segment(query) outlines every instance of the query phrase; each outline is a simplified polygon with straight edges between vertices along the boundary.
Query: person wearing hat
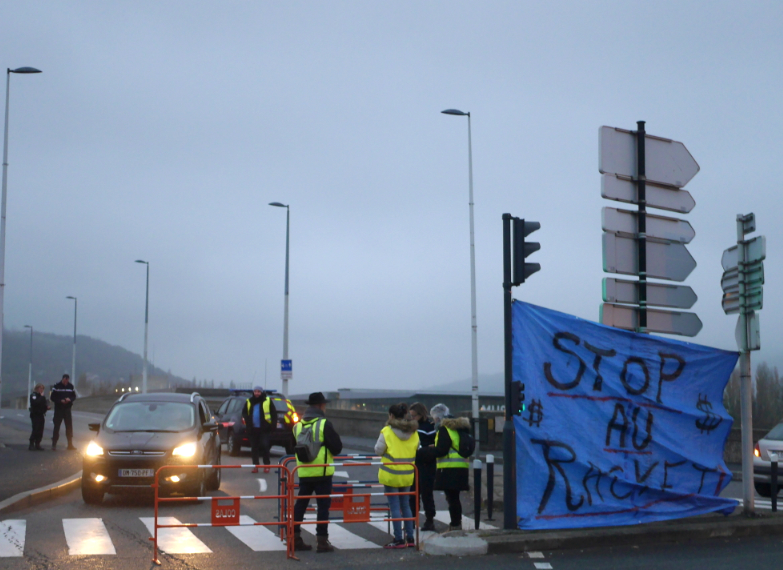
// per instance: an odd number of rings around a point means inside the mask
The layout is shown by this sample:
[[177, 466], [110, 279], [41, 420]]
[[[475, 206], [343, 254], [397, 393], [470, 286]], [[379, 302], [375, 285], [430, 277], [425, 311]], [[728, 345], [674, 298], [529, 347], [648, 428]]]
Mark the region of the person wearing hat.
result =
[[[342, 451], [342, 442], [332, 424], [325, 416], [325, 408], [328, 401], [321, 392], [311, 393], [306, 403], [308, 406], [301, 421], [294, 426], [294, 435], [297, 439], [302, 430], [311, 426], [315, 441], [321, 442], [318, 453], [313, 461], [303, 462], [297, 458], [299, 485], [299, 496], [303, 498], [297, 500], [294, 506], [294, 522], [302, 522], [312, 494], [319, 495], [329, 495], [332, 491], [332, 479], [334, 467], [325, 465], [333, 462], [333, 457]], [[335, 551], [328, 539], [328, 523], [331, 498], [316, 498], [317, 506], [317, 519], [320, 523], [316, 525], [317, 552], [322, 553]], [[305, 543], [301, 535], [301, 525], [294, 525], [294, 550], [311, 550], [312, 546]]]
[[[255, 386], [253, 390], [253, 396], [247, 399], [245, 407], [242, 414], [251, 445], [252, 462], [255, 466], [251, 473], [258, 473], [259, 455], [263, 456], [264, 465], [268, 466], [270, 462], [271, 435], [277, 423], [277, 411], [271, 399], [267, 397], [262, 386]], [[269, 474], [269, 467], [265, 467], [264, 472]]]

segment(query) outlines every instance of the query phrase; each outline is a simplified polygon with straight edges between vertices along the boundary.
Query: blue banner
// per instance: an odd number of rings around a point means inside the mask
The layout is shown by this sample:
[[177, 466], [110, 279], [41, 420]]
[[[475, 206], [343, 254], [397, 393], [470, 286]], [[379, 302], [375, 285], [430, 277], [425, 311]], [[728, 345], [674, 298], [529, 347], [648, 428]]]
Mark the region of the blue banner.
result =
[[732, 477], [723, 460], [723, 450], [733, 422], [722, 404], [724, 388], [737, 361], [738, 353], [642, 334], [627, 332], [515, 300], [513, 307], [513, 378], [525, 384], [525, 408], [521, 416], [515, 416], [517, 479], [517, 510], [520, 529], [548, 529], [624, 525], [685, 517], [718, 511], [728, 514], [738, 505], [735, 500], [718, 497]]

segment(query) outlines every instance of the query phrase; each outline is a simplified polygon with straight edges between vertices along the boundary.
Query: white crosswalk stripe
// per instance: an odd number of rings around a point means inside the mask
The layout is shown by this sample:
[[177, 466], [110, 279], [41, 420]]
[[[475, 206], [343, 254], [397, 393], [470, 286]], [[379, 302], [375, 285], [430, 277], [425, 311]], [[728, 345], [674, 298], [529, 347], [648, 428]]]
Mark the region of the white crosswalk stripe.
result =
[[[435, 520], [439, 521], [445, 524], [449, 525], [451, 521], [449, 511], [436, 511]], [[462, 515], [462, 530], [475, 530], [475, 526], [474, 519]], [[480, 529], [489, 530], [497, 529], [498, 527], [480, 520]]]
[[[170, 554], [178, 554], [211, 553], [212, 551], [187, 528], [158, 528], [158, 546], [160, 550]], [[140, 517], [140, 519], [150, 533], [150, 537], [154, 535], [154, 517]], [[158, 524], [180, 524], [180, 521], [174, 517], [158, 517]]]
[[[330, 523], [328, 527], [329, 541], [336, 549], [365, 549], [380, 548], [381, 546], [365, 539], [334, 523]], [[300, 525], [304, 531], [315, 536], [317, 525], [313, 524]], [[305, 520], [316, 520], [316, 514], [305, 514]]]
[[[286, 545], [272, 529], [277, 527], [251, 526], [239, 526], [237, 527], [225, 527], [228, 531], [254, 551], [286, 551]], [[250, 524], [256, 522], [253, 518], [245, 515], [240, 515], [240, 523], [245, 524]]]
[[80, 519], [63, 519], [62, 523], [65, 536], [69, 549], [69, 555], [115, 555], [116, 551], [108, 532], [101, 518], [82, 518]]
[[26, 531], [26, 520], [16, 519], [0, 521], [0, 557], [19, 557], [23, 556]]

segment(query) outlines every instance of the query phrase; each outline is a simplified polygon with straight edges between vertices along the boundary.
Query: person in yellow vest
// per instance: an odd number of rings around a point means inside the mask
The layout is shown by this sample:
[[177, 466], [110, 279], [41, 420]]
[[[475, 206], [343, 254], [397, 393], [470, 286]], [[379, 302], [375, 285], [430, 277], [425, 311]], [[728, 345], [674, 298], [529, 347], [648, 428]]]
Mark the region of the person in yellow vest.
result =
[[461, 429], [470, 429], [470, 422], [468, 418], [461, 417], [455, 418], [450, 415], [448, 407], [441, 403], [435, 405], [430, 412], [430, 416], [434, 419], [437, 431], [434, 447], [437, 466], [434, 489], [444, 491], [448, 504], [450, 516], [449, 531], [462, 529], [462, 509], [459, 495], [460, 491], [469, 491], [469, 459], [461, 457], [457, 451], [459, 447], [459, 435], [456, 430]]
[[[333, 457], [342, 451], [342, 441], [331, 423], [325, 416], [326, 405], [328, 401], [321, 392], [311, 393], [306, 403], [308, 406], [301, 421], [294, 426], [294, 437], [298, 438], [300, 433], [307, 428], [312, 428], [313, 440], [322, 442], [314, 460], [302, 463], [297, 455], [299, 490], [300, 498], [294, 504], [294, 521], [302, 522], [312, 494], [319, 495], [329, 495], [332, 491], [333, 466], [323, 466], [333, 462]], [[328, 540], [328, 523], [331, 498], [317, 498], [317, 515], [316, 536], [318, 553], [333, 552], [334, 548]], [[294, 525], [294, 550], [311, 550], [312, 546], [306, 544], [301, 535], [301, 525]], [[320, 465], [316, 467], [308, 467], [308, 465]]]
[[[251, 445], [251, 454], [253, 463], [256, 467], [251, 472], [258, 473], [259, 455], [263, 455], [264, 466], [270, 464], [271, 435], [277, 423], [277, 411], [271, 399], [267, 397], [261, 386], [255, 386], [253, 390], [253, 396], [247, 399], [243, 413], [243, 417]], [[263, 472], [268, 473], [270, 468], [265, 467]]]
[[[408, 417], [408, 404], [400, 403], [390, 406], [388, 424], [383, 428], [375, 445], [375, 454], [381, 456], [383, 465], [379, 468], [379, 482], [384, 485], [384, 493], [398, 493], [410, 491], [415, 475], [414, 465], [389, 465], [396, 462], [415, 462], [417, 450], [419, 446], [418, 423]], [[389, 549], [415, 547], [414, 530], [414, 523], [412, 519], [409, 496], [405, 495], [387, 495], [391, 519], [407, 518], [412, 520], [405, 520], [405, 539], [403, 540], [402, 521], [393, 520], [394, 540], [383, 547]]]

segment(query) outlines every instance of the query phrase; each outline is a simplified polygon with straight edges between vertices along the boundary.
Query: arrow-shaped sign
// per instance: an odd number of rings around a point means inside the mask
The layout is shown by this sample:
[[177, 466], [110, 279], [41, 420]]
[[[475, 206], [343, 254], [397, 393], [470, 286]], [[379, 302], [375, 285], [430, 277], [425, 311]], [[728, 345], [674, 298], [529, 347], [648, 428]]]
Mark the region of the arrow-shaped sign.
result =
[[[684, 244], [646, 239], [647, 261], [647, 277], [670, 280], [679, 282], [684, 281], [696, 266], [696, 262], [690, 254]], [[604, 232], [603, 237], [603, 268], [605, 272], [629, 275], [638, 275], [638, 248], [636, 239]]]
[[[683, 213], [689, 213], [696, 205], [694, 200], [689, 192], [673, 186], [657, 185], [647, 182], [645, 195], [646, 201], [646, 206], [660, 209]], [[612, 174], [602, 174], [601, 197], [626, 203], [637, 204], [637, 187], [635, 181], [629, 177], [623, 177]]]
[[[759, 287], [764, 284], [764, 269], [763, 262], [756, 262], [745, 266], [744, 277], [744, 282], [747, 288]], [[740, 274], [737, 267], [724, 271], [721, 281], [721, 286], [724, 291], [739, 290]]]
[[[659, 306], [673, 308], [690, 309], [697, 300], [697, 296], [691, 287], [661, 283], [647, 282], [647, 306]], [[610, 303], [639, 304], [638, 288], [639, 282], [610, 278], [603, 278], [603, 300]]]
[[[726, 314], [739, 313], [742, 306], [738, 290], [731, 290], [724, 293], [722, 300], [722, 308]], [[745, 307], [749, 310], [761, 310], [763, 307], [763, 288], [756, 288], [746, 292], [745, 299]]]
[[[646, 134], [645, 139], [645, 159], [646, 179], [650, 182], [682, 188], [699, 172], [699, 167], [685, 146], [679, 142]], [[599, 129], [599, 171], [603, 174], [613, 174], [636, 177], [636, 144], [636, 134], [627, 130], [604, 126]]]
[[[759, 261], [763, 261], [766, 256], [766, 240], [764, 235], [753, 238], [744, 242], [746, 250], [746, 256], [745, 263], [748, 264]], [[738, 252], [737, 245], [724, 250], [722, 257], [722, 263], [723, 269], [727, 271], [738, 266]]]
[[[693, 313], [666, 311], [647, 308], [647, 330], [651, 332], [689, 336], [696, 336], [703, 326], [697, 315]], [[638, 307], [605, 303], [601, 305], [600, 320], [602, 324], [626, 330], [637, 330], [639, 311]]]
[[[669, 217], [646, 214], [646, 234], [648, 238], [656, 238], [683, 243], [689, 243], [695, 236], [695, 231], [687, 221]], [[638, 212], [607, 207], [603, 207], [602, 212], [602, 230], [610, 232], [620, 232], [634, 236], [638, 236]]]

